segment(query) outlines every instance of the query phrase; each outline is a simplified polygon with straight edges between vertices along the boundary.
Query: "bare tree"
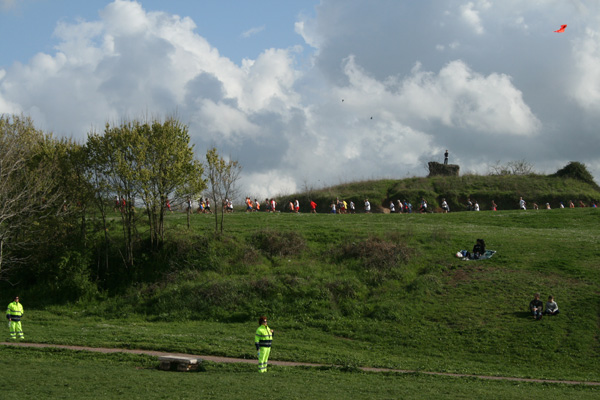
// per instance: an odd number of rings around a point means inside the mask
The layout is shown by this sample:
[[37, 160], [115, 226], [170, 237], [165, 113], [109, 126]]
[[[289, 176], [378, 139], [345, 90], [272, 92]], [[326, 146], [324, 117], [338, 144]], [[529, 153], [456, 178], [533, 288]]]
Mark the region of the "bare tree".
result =
[[8, 275], [11, 270], [20, 266], [26, 261], [21, 250], [32, 247], [49, 238], [45, 235], [38, 234], [50, 225], [49, 221], [67, 212], [69, 205], [59, 184], [59, 169], [54, 147], [56, 143], [50, 136], [36, 130], [30, 118], [1, 115], [0, 121], [0, 279], [8, 279]]
[[488, 168], [488, 175], [528, 175], [534, 173], [534, 169], [533, 165], [525, 160], [518, 160], [516, 161], [511, 161], [501, 165], [500, 161], [496, 161], [496, 163]]
[[[241, 164], [237, 161], [230, 159], [227, 161], [217, 153], [217, 149], [213, 147], [207, 151], [206, 158], [206, 169], [209, 197], [212, 198], [215, 206], [222, 205], [224, 200], [233, 198], [237, 196], [237, 184], [242, 168]], [[215, 208], [215, 233], [218, 233], [219, 223], [218, 212]], [[222, 234], [223, 230], [224, 208], [221, 206], [220, 231]]]

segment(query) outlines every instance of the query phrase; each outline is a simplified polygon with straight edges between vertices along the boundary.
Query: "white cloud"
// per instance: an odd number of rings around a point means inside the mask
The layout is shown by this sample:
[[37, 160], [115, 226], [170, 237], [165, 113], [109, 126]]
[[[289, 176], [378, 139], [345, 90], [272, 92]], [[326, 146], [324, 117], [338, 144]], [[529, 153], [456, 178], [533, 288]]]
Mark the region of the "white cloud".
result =
[[3, 9], [9, 9], [14, 7], [16, 3], [16, 0], [0, 0], [0, 8]]
[[[300, 188], [297, 186], [296, 181], [297, 177], [293, 176], [283, 176], [277, 171], [272, 170], [263, 172], [246, 174], [241, 180], [241, 184], [245, 190], [242, 194], [242, 196], [249, 196], [253, 199], [258, 199], [263, 210], [265, 206], [264, 201], [265, 198], [270, 198], [278, 194], [292, 194], [297, 192]], [[285, 205], [282, 204], [278, 204], [278, 209]]]
[[201, 101], [200, 107], [193, 116], [195, 124], [205, 128], [215, 141], [223, 142], [223, 141], [235, 143], [237, 138], [244, 135], [258, 135], [260, 131], [259, 127], [249, 121], [247, 115], [240, 110], [236, 108], [221, 102], [217, 103], [206, 99]]
[[460, 7], [460, 15], [463, 21], [472, 27], [475, 32], [480, 35], [484, 33], [484, 28], [483, 28], [481, 19], [479, 15], [479, 10], [477, 10], [473, 2], [469, 2], [464, 4]]
[[[245, 195], [262, 198], [300, 189], [302, 181], [317, 187], [341, 181], [425, 174], [423, 164], [449, 148], [454, 162], [462, 163], [461, 170], [476, 170], [488, 161], [524, 159], [549, 165], [571, 159], [596, 165], [600, 149], [592, 126], [597, 126], [600, 101], [600, 51], [597, 17], [581, 13], [570, 3], [554, 1], [563, 19], [569, 19], [569, 36], [552, 34], [558, 11], [549, 11], [545, 0], [499, 2], [451, 0], [445, 10], [428, 2], [383, 1], [378, 8], [359, 0], [322, 0], [314, 17], [300, 17], [294, 28], [305, 39], [309, 54], [299, 48], [268, 48], [255, 58], [234, 63], [197, 32], [194, 19], [161, 12], [148, 12], [136, 1], [116, 0], [102, 9], [97, 20], [61, 22], [56, 25], [54, 53], [39, 53], [25, 64], [17, 63], [0, 72], [0, 113], [29, 113], [40, 128], [83, 139], [91, 126], [102, 128], [106, 121], [176, 113], [188, 127], [200, 156], [209, 145], [242, 161]], [[565, 139], [565, 128], [574, 133]]]
[[313, 30], [314, 28], [313, 23], [309, 20], [303, 18], [295, 23], [294, 29], [297, 34], [299, 34], [308, 45], [316, 49], [320, 48], [320, 41], [317, 35], [315, 35]]
[[246, 38], [253, 36], [265, 30], [265, 25], [261, 25], [263, 26], [255, 27], [245, 31], [241, 34], [241, 37]]
[[574, 99], [583, 107], [596, 113], [600, 104], [600, 32], [591, 29], [587, 29], [583, 38], [575, 43], [573, 50], [574, 54], [575, 67], [573, 71], [573, 82], [571, 93]]
[[423, 72], [418, 68], [413, 71], [413, 75], [404, 81], [402, 87], [402, 101], [405, 108], [424, 119], [439, 119], [444, 125], [472, 129], [482, 133], [525, 135], [535, 134], [539, 131], [540, 123], [523, 100], [521, 92], [513, 86], [510, 78], [506, 75], [493, 73], [486, 77], [471, 70], [464, 62], [457, 60], [449, 63], [436, 75], [430, 72]]
[[492, 74], [484, 76], [473, 71], [463, 62], [459, 60], [451, 62], [445, 66], [437, 73], [422, 71], [419, 63], [413, 70], [411, 75], [402, 80], [390, 79], [387, 85], [368, 76], [356, 63], [354, 57], [350, 57], [347, 62], [345, 68], [353, 93], [346, 93], [345, 97], [355, 96], [365, 101], [370, 98], [383, 99], [382, 104], [378, 104], [377, 109], [389, 108], [389, 112], [399, 118], [429, 120], [438, 120], [448, 126], [475, 130], [482, 133], [521, 135], [533, 135], [539, 131], [540, 123], [523, 100], [521, 92], [514, 87], [509, 77], [502, 74]]

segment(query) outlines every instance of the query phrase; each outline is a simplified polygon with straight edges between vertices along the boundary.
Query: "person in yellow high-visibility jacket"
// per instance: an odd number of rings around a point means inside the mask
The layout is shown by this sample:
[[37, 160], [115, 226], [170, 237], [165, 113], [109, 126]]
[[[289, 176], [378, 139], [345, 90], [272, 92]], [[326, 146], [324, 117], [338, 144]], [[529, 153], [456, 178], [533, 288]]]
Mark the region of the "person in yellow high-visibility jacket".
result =
[[255, 336], [255, 345], [258, 352], [258, 368], [260, 373], [267, 372], [267, 365], [272, 343], [273, 335], [274, 331], [268, 327], [267, 320], [266, 316], [261, 316], [258, 321], [259, 326], [256, 331]]
[[23, 314], [23, 306], [19, 301], [19, 297], [15, 296], [14, 301], [8, 305], [6, 316], [9, 321], [9, 325], [10, 337], [12, 339], [24, 339], [24, 335], [22, 329], [21, 322], [21, 318]]

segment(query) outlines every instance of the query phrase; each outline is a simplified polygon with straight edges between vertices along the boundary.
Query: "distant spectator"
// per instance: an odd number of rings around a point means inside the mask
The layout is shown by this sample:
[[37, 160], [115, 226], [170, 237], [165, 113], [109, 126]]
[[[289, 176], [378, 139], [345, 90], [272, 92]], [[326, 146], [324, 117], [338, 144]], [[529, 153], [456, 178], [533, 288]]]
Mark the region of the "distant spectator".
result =
[[534, 202], [532, 207], [534, 210], [538, 210], [539, 208], [538, 204], [535, 202]]
[[366, 213], [371, 213], [371, 207], [370, 203], [368, 199], [365, 199], [364, 205], [364, 209]]
[[476, 200], [474, 204], [473, 208], [474, 206], [474, 211], [480, 211], [480, 207], [477, 201]]
[[545, 208], [549, 210], [551, 209], [551, 207], [549, 203], [546, 203], [546, 204]]
[[317, 213], [316, 210], [317, 205], [312, 199], [310, 202], [311, 213]]
[[290, 200], [288, 205], [289, 209], [290, 212], [294, 212], [294, 203]]
[[573, 200], [569, 200], [569, 208], [575, 208], [575, 206], [573, 202], [571, 201]]
[[587, 206], [585, 204], [581, 199], [579, 202], [579, 207], [583, 208]]
[[403, 205], [401, 200], [399, 198], [397, 201], [397, 211], [398, 213], [402, 213], [403, 211]]
[[350, 213], [355, 214], [355, 204], [351, 199], [350, 203], [349, 208], [350, 206]]
[[420, 205], [419, 212], [422, 213], [426, 213], [427, 211], [427, 200], [426, 202], [425, 198], [422, 198]]
[[441, 206], [442, 210], [443, 213], [447, 213], [449, 212], [449, 208], [448, 203], [447, 203], [445, 198], [442, 198]]
[[390, 204], [389, 209], [390, 207], [390, 213], [394, 213], [395, 211], [395, 206], [393, 201], [391, 201]]
[[467, 201], [466, 205], [467, 209], [467, 211], [473, 211], [473, 204], [470, 198], [468, 198]]
[[331, 212], [332, 214], [336, 214], [336, 202], [334, 201], [333, 200], [330, 206]]
[[560, 208], [563, 209], [565, 208], [563, 203], [561, 200], [560, 204]]
[[554, 299], [555, 298], [551, 295], [550, 295], [546, 303], [546, 308], [544, 312], [545, 315], [550, 315], [550, 316], [559, 314], [559, 310], [557, 304]]
[[526, 204], [525, 200], [521, 197], [520, 196], [519, 203], [519, 209], [522, 210], [526, 210]]
[[491, 210], [493, 211], [497, 211], [497, 206], [495, 202], [494, 201], [493, 199], [491, 202]]
[[534, 298], [529, 304], [529, 308], [531, 312], [534, 319], [539, 320], [542, 318], [543, 312], [543, 304], [541, 300], [540, 299], [540, 295], [539, 293], [535, 293]]
[[300, 209], [299, 201], [297, 198], [294, 203], [294, 211], [297, 213], [299, 213], [299, 207]]
[[255, 198], [254, 203], [254, 211], [256, 211], [256, 212], [260, 211], [260, 205], [259, 201]]
[[448, 165], [449, 155], [447, 148], [444, 154], [444, 165]]

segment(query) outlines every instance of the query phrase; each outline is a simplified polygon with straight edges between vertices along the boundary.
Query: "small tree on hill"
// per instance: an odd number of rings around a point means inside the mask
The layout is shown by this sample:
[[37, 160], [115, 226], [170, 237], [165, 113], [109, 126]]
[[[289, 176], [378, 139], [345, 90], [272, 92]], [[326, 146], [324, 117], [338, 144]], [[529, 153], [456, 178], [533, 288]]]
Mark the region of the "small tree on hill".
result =
[[206, 171], [209, 196], [213, 201], [215, 208], [215, 235], [218, 231], [219, 225], [218, 211], [216, 207], [220, 207], [221, 214], [220, 221], [220, 232], [223, 232], [224, 209], [223, 204], [224, 200], [234, 198], [237, 194], [237, 189], [236, 185], [242, 168], [238, 161], [230, 160], [227, 161], [217, 153], [217, 149], [213, 147], [206, 152]]

